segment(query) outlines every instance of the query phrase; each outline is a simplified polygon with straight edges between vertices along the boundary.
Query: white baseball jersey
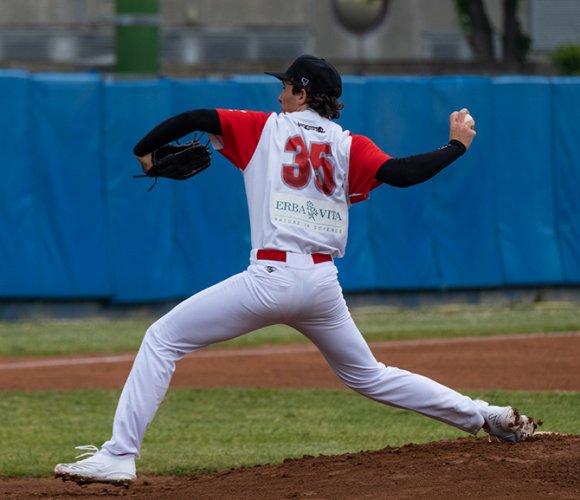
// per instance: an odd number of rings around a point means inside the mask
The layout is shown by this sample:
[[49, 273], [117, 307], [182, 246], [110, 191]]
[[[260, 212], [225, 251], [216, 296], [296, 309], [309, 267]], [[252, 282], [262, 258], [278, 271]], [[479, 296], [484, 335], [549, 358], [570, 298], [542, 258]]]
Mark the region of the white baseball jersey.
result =
[[371, 190], [380, 184], [374, 178], [377, 170], [389, 157], [364, 136], [352, 135], [330, 120], [311, 110], [290, 113], [268, 114], [252, 111], [218, 110], [223, 134], [211, 137], [213, 146], [243, 172], [249, 211], [253, 249], [266, 248], [306, 254], [322, 253], [340, 257], [344, 255], [348, 232], [348, 209], [350, 204], [366, 198]]

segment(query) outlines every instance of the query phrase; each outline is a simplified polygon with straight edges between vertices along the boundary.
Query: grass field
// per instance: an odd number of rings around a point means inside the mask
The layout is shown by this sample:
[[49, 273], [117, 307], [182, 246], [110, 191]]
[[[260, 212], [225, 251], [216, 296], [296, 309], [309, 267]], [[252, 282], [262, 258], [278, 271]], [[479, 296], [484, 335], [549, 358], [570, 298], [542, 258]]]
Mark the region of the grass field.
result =
[[[138, 464], [140, 473], [170, 475], [224, 469], [261, 463], [279, 463], [286, 458], [346, 453], [466, 436], [461, 432], [443, 424], [412, 413], [379, 405], [348, 390], [305, 389], [225, 389], [174, 389], [169, 392], [145, 438], [142, 457]], [[92, 444], [99, 445], [110, 437], [110, 427], [118, 395], [116, 391], [74, 391], [67, 392], [3, 393], [0, 402], [0, 436], [3, 451], [0, 455], [0, 470], [3, 476], [41, 477], [49, 475], [57, 462], [74, 460], [77, 445]], [[580, 410], [580, 393], [480, 392], [472, 395], [503, 404], [518, 405], [533, 414], [540, 415], [548, 422], [543, 430], [580, 434], [580, 422], [576, 417]]]
[[[368, 340], [407, 339], [521, 333], [580, 331], [580, 309], [577, 304], [559, 302], [527, 304], [512, 307], [492, 306], [446, 306], [418, 309], [392, 309], [378, 308], [353, 310], [352, 314], [360, 329]], [[30, 322], [0, 322], [0, 356], [23, 356], [56, 355], [87, 353], [118, 353], [135, 351], [138, 347], [146, 329], [156, 318], [131, 320], [110, 320], [100, 319]], [[263, 344], [302, 342], [307, 341], [299, 334], [286, 326], [273, 326], [214, 347], [249, 346]]]
[[[244, 465], [280, 462], [285, 458], [307, 455], [335, 454], [457, 437], [466, 435], [445, 425], [408, 412], [378, 405], [348, 390], [310, 389], [177, 389], [171, 390], [146, 436], [139, 471], [148, 474], [184, 474], [205, 470], [217, 470]], [[49, 476], [56, 462], [74, 460], [74, 445], [99, 444], [108, 439], [118, 391], [95, 391], [0, 393], [1, 476]], [[508, 308], [476, 306], [405, 310], [359, 310], [352, 313], [368, 340], [418, 338], [580, 330], [580, 313], [574, 304], [543, 304]], [[88, 353], [114, 353], [134, 351], [151, 320], [95, 321], [56, 321], [21, 323], [0, 323], [0, 356], [9, 357]], [[498, 404], [514, 404], [534, 415], [541, 415], [547, 423], [544, 430], [580, 434], [580, 393], [508, 392], [482, 392], [471, 396], [492, 400]], [[302, 341], [300, 336], [287, 328], [273, 327], [226, 344], [233, 346]]]

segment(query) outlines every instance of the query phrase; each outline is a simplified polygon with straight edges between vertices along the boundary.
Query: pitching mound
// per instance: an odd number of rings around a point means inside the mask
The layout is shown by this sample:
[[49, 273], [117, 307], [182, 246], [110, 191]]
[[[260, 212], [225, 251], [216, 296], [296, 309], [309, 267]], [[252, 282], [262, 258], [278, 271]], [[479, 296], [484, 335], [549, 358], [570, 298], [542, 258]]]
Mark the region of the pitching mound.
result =
[[486, 438], [468, 438], [335, 456], [305, 457], [301, 459], [287, 460], [282, 464], [251, 467], [189, 477], [140, 477], [129, 490], [94, 484], [82, 488], [72, 483], [65, 483], [55, 479], [27, 480], [5, 479], [0, 481], [0, 497], [7, 499], [47, 498], [70, 499], [116, 496], [143, 500], [178, 499], [231, 500], [329, 499], [398, 499], [439, 498], [449, 500], [514, 498], [532, 500], [580, 498], [580, 437], [554, 434], [539, 434], [535, 439], [515, 445], [497, 442], [489, 443]]

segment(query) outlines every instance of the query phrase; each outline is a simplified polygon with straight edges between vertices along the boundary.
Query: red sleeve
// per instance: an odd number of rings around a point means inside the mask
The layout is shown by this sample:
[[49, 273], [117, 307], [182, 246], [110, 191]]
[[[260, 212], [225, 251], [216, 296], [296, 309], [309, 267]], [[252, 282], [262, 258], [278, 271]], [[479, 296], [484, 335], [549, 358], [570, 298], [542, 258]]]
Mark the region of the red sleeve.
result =
[[216, 149], [241, 170], [245, 170], [255, 151], [264, 127], [269, 115], [262, 112], [235, 110], [217, 109], [222, 131], [222, 135], [216, 137], [221, 145]]
[[349, 199], [351, 203], [356, 203], [367, 199], [369, 192], [379, 186], [381, 182], [375, 179], [376, 172], [382, 164], [392, 157], [385, 153], [368, 138], [361, 135], [352, 135], [352, 139], [350, 151], [348, 184], [349, 182]]

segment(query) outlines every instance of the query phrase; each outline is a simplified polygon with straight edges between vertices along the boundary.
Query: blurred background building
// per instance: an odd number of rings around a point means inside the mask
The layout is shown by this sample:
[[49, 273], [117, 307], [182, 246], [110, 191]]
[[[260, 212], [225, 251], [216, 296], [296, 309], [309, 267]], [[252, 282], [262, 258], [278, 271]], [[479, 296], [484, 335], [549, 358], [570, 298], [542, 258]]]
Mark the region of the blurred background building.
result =
[[[560, 45], [580, 43], [580, 0], [242, 0], [141, 0], [156, 5], [153, 12], [129, 15], [119, 13], [119, 5], [124, 0], [1, 0], [0, 5], [0, 67], [37, 69], [114, 71], [116, 61], [116, 42], [119, 26], [151, 26], [159, 31], [159, 67], [163, 74], [198, 74], [256, 72], [276, 61], [285, 63], [301, 53], [313, 53], [335, 61], [343, 70], [355, 73], [390, 73], [501, 72], [550, 73], [550, 53]], [[506, 44], [505, 33], [516, 30], [517, 43], [523, 42], [520, 59], [507, 61], [502, 53]], [[478, 49], [474, 30], [488, 33], [492, 56]], [[506, 14], [510, 8], [513, 12], [508, 20]]]

